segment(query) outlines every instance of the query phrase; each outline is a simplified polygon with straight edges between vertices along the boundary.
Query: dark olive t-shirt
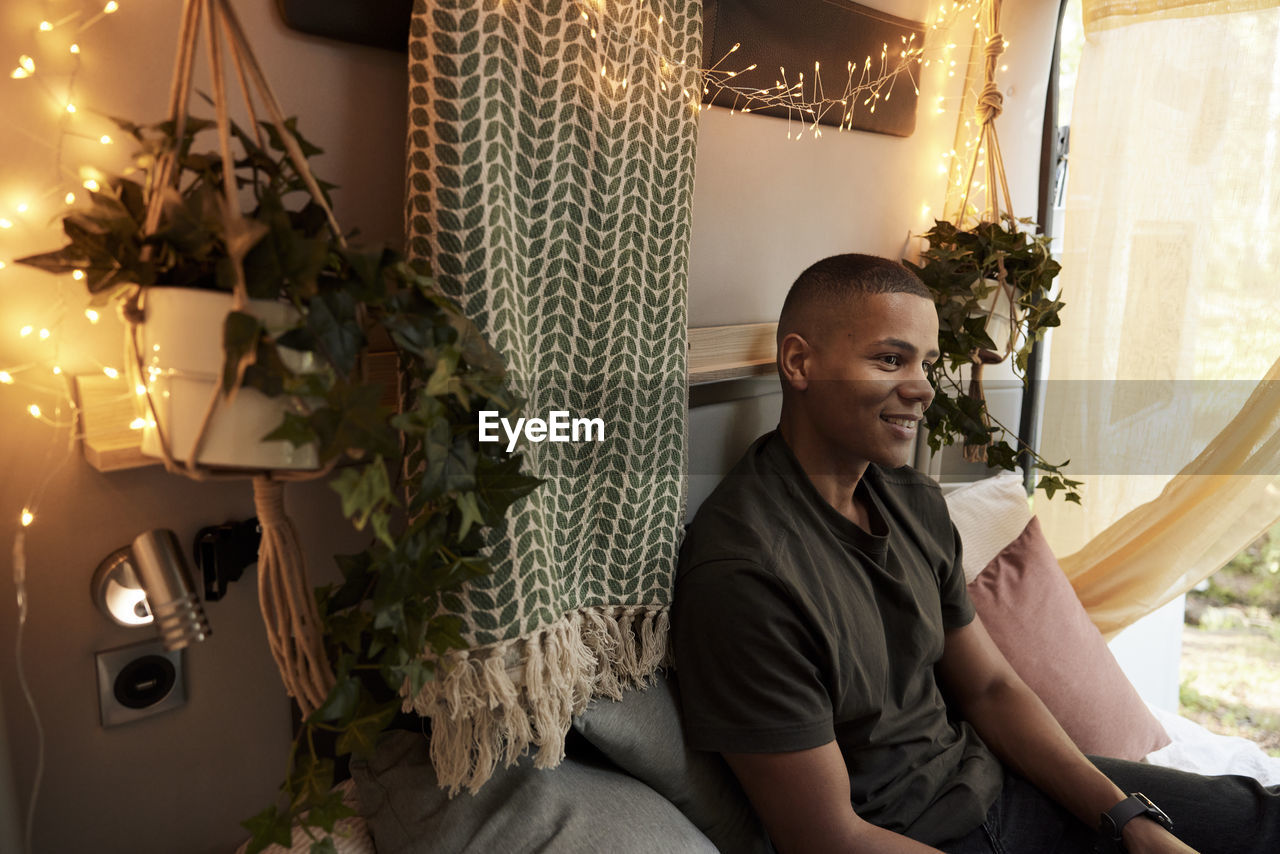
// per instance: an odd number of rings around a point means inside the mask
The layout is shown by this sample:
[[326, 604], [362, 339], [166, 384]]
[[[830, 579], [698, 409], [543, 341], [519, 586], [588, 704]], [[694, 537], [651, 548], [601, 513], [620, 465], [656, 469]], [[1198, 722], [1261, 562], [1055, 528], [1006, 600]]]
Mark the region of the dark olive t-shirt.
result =
[[943, 651], [943, 630], [968, 624], [975, 614], [965, 586], [957, 538], [936, 483], [908, 468], [884, 470], [870, 464], [856, 491], [870, 512], [871, 534], [842, 516], [819, 495], [779, 433], [761, 436], [701, 507], [682, 546], [672, 612], [674, 649], [687, 739], [693, 748], [721, 752], [788, 752], [837, 742], [848, 769], [854, 812], [874, 824], [935, 845], [975, 830], [1000, 791], [1002, 768], [968, 724], [951, 721], [933, 670]]

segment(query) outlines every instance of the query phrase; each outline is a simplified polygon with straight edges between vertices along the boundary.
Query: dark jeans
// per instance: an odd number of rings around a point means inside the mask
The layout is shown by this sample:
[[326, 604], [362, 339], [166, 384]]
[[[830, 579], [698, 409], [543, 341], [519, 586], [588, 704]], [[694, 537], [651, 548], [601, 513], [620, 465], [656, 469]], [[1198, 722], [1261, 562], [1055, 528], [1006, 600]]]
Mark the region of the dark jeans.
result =
[[[1143, 792], [1172, 818], [1175, 835], [1202, 854], [1273, 854], [1280, 851], [1280, 786], [1264, 787], [1252, 778], [1233, 776], [1208, 777], [1124, 760], [1090, 757], [1096, 766], [1126, 792]], [[981, 827], [959, 840], [939, 847], [948, 854], [1103, 854], [1116, 850], [1091, 827], [1084, 825], [1026, 781], [1006, 770], [1003, 790]]]

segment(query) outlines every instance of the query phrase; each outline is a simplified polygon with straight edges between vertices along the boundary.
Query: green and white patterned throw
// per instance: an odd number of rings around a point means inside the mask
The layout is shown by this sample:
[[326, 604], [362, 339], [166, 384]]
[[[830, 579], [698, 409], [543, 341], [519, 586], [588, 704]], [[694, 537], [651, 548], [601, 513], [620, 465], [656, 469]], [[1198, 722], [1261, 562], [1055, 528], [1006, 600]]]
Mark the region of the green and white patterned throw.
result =
[[491, 544], [496, 572], [449, 598], [445, 607], [463, 617], [470, 649], [440, 661], [436, 680], [404, 704], [432, 719], [432, 756], [442, 785], [476, 790], [502, 761], [511, 762], [533, 745], [541, 768], [559, 764], [571, 719], [596, 695], [618, 696], [623, 685], [645, 683], [666, 657], [667, 611], [681, 530], [686, 443], [686, 295], [694, 158], [700, 92], [701, 0], [416, 0], [410, 42], [410, 133], [408, 207], [411, 255], [428, 261], [437, 278], [508, 360], [515, 390], [527, 400], [521, 415], [546, 419], [554, 410], [603, 421], [604, 441], [521, 442], [531, 472], [548, 482], [515, 507]]

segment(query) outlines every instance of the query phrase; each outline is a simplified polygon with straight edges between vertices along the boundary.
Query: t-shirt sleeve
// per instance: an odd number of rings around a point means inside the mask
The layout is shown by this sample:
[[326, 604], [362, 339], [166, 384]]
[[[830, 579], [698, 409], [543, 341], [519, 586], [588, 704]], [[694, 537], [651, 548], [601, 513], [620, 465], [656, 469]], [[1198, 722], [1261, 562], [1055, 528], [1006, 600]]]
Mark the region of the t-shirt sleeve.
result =
[[834, 740], [831, 702], [822, 678], [825, 668], [821, 645], [783, 584], [768, 571], [744, 561], [722, 560], [699, 565], [681, 574], [677, 583], [672, 609], [672, 636], [686, 740], [693, 749], [750, 753], [795, 751], [819, 746]]
[[962, 547], [958, 531], [953, 523], [949, 525], [953, 542], [953, 553], [940, 572], [939, 583], [942, 617], [944, 629], [960, 628], [970, 623], [974, 618], [976, 612], [968, 593], [962, 562]]

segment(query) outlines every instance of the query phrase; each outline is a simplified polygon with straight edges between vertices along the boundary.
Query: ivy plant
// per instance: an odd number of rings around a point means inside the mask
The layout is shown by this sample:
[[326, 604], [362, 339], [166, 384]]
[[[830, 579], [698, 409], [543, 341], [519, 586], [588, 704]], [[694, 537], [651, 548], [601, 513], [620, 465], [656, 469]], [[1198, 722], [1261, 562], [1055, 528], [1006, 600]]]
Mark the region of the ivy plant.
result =
[[[462, 645], [460, 619], [441, 610], [441, 595], [492, 570], [484, 552], [487, 530], [501, 525], [508, 508], [541, 482], [522, 472], [522, 457], [478, 438], [478, 414], [482, 409], [513, 417], [519, 405], [507, 388], [504, 360], [434, 282], [393, 251], [367, 252], [348, 248], [328, 231], [326, 212], [309, 196], [275, 126], [265, 125], [263, 139], [231, 126], [241, 152], [229, 177], [218, 154], [194, 152], [194, 139], [214, 123], [191, 118], [179, 136], [171, 123], [118, 125], [139, 144], [131, 173], [111, 178], [62, 219], [68, 244], [59, 250], [22, 259], [22, 263], [55, 273], [80, 272], [94, 302], [130, 297], [138, 288], [179, 286], [231, 291], [236, 278], [233, 257], [241, 257], [249, 297], [290, 302], [299, 318], [290, 330], [269, 334], [252, 314], [232, 311], [222, 322], [225, 354], [221, 386], [228, 395], [247, 385], [270, 396], [291, 395], [301, 406], [264, 438], [314, 445], [322, 464], [335, 466], [330, 480], [348, 520], [371, 538], [366, 550], [337, 558], [343, 581], [316, 590], [325, 647], [337, 680], [323, 703], [302, 722], [289, 755], [279, 800], [243, 823], [252, 834], [251, 854], [275, 842], [289, 848], [295, 822], [312, 837], [311, 853], [333, 852], [333, 823], [352, 813], [333, 790], [335, 758], [368, 755], [400, 706], [401, 689], [416, 693], [434, 676], [431, 659]], [[395, 355], [399, 406], [386, 406], [383, 386], [368, 382], [361, 368], [371, 347]], [[165, 151], [176, 151], [177, 187], [156, 186], [156, 165]], [[235, 180], [248, 210], [228, 217], [223, 200], [226, 180]], [[145, 232], [147, 199], [160, 192], [164, 205], [158, 228]], [[307, 373], [292, 371], [285, 349], [313, 355]], [[286, 124], [308, 157], [321, 151], [298, 135], [292, 121]]]
[[[1008, 471], [1016, 470], [1019, 456], [1025, 454], [1040, 473], [1036, 486], [1050, 498], [1062, 491], [1066, 500], [1079, 503], [1079, 483], [1063, 473], [1070, 460], [1053, 464], [1018, 439], [1016, 433], [991, 415], [984, 400], [970, 396], [961, 385], [960, 369], [985, 356], [991, 362], [1007, 349], [1015, 374], [1026, 384], [1026, 365], [1034, 344], [1049, 329], [1059, 325], [1059, 313], [1065, 304], [1053, 294], [1053, 283], [1062, 268], [1050, 255], [1050, 237], [1031, 232], [1031, 221], [1006, 218], [999, 222], [981, 222], [967, 229], [939, 219], [924, 236], [928, 242], [918, 264], [903, 259], [931, 291], [938, 312], [940, 357], [931, 375], [936, 397], [925, 413], [929, 447], [934, 451], [956, 443], [985, 448], [986, 465]], [[1011, 335], [1009, 341], [993, 342], [988, 327], [988, 316], [1001, 286], [1008, 288]]]

